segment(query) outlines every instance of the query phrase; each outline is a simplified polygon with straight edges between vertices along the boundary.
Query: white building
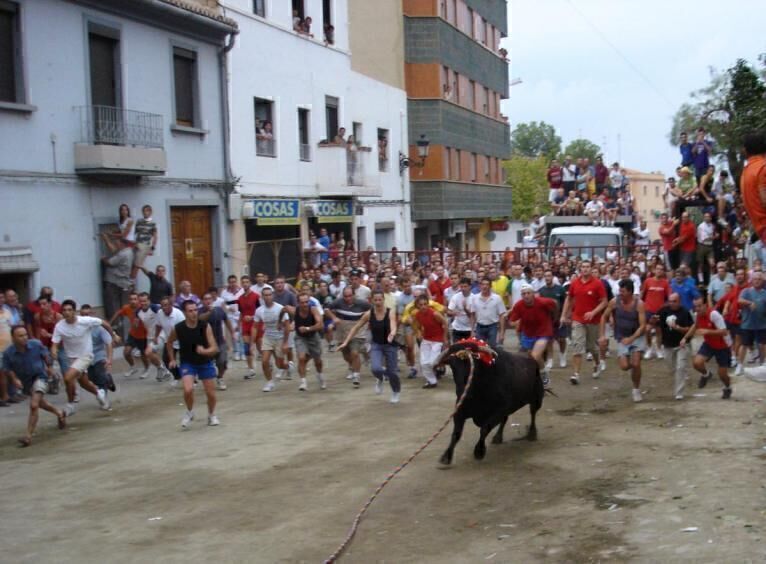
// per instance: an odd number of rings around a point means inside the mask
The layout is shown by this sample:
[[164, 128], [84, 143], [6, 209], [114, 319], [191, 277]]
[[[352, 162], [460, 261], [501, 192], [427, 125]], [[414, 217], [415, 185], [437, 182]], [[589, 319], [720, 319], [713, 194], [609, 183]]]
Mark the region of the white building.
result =
[[[0, 62], [0, 199], [0, 287], [14, 287], [27, 299], [43, 285], [53, 285], [58, 300], [68, 297], [103, 305], [100, 258], [105, 252], [98, 234], [115, 229], [120, 203], [128, 204], [135, 219], [144, 204], [152, 205], [159, 230], [158, 244], [145, 266], [167, 265], [170, 280], [191, 279], [196, 292], [221, 279], [227, 238], [226, 219], [226, 171], [221, 53], [236, 24], [201, 5], [179, 0], [3, 0], [0, 4], [0, 55], [13, 54]], [[146, 278], [139, 275], [140, 287], [147, 288]]]
[[[233, 272], [254, 271], [294, 275], [310, 231], [318, 233], [323, 226], [332, 234], [342, 232], [347, 242], [353, 238], [358, 249], [412, 248], [408, 174], [399, 170], [399, 151], [407, 153], [407, 102], [404, 81], [401, 1], [380, 3], [371, 0], [263, 0], [221, 0], [226, 15], [236, 20], [241, 32], [230, 55], [232, 168], [238, 179], [237, 192], [231, 199]], [[345, 145], [329, 145], [341, 126], [364, 148], [350, 153]], [[298, 19], [312, 18], [310, 35], [293, 30], [293, 11]], [[335, 27], [333, 37], [324, 37], [325, 24]], [[270, 122], [271, 132], [257, 136], [258, 127], [267, 129]], [[385, 148], [379, 153], [380, 139], [385, 139]]]

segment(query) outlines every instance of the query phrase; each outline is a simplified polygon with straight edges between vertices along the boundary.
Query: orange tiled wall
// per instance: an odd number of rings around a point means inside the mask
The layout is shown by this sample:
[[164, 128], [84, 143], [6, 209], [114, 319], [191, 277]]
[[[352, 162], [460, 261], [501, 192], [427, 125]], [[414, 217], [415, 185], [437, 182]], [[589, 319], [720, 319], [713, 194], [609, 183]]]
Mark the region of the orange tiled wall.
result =
[[441, 68], [439, 64], [429, 64], [407, 63], [405, 66], [405, 78], [406, 90], [409, 97], [416, 98], [438, 98], [442, 96], [442, 88], [440, 72]]
[[405, 15], [414, 16], [433, 16], [438, 15], [438, 0], [403, 0], [403, 11]]

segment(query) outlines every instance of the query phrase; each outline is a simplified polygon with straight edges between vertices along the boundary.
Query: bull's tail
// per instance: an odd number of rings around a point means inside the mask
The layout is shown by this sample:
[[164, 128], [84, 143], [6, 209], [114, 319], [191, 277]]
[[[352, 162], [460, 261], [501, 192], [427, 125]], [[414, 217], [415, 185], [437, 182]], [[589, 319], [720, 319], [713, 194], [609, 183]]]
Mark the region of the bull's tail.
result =
[[544, 388], [544, 393], [550, 394], [551, 395], [555, 397], [559, 397], [558, 396], [552, 389], [548, 388]]

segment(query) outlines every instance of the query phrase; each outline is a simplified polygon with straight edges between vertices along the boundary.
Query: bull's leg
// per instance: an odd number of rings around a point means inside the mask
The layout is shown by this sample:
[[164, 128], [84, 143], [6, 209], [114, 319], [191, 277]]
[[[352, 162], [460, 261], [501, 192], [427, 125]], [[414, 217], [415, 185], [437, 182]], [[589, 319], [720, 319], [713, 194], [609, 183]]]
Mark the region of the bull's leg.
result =
[[501, 421], [497, 431], [492, 439], [492, 444], [502, 444], [503, 440], [503, 432], [509, 416], [505, 416]]
[[527, 440], [532, 441], [537, 441], [537, 431], [535, 421], [536, 417], [536, 413], [539, 409], [538, 405], [530, 404], [530, 409], [531, 421], [526, 438]]
[[462, 435], [465, 419], [462, 415], [456, 414], [453, 419], [453, 431], [450, 443], [448, 447], [440, 458], [440, 463], [447, 465], [451, 464], [455, 446], [459, 441]]
[[480, 436], [474, 450], [474, 456], [477, 460], [481, 460], [485, 457], [486, 453], [486, 446], [485, 441], [491, 430], [495, 426], [493, 425], [485, 425], [481, 427], [480, 432]]

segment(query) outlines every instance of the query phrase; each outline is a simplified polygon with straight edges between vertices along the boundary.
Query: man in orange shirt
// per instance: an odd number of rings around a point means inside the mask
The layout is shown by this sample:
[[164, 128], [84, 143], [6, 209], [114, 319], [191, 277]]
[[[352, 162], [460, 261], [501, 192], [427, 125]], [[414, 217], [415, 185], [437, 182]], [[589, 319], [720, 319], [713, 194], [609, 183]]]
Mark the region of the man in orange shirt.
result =
[[743, 141], [745, 156], [747, 160], [747, 164], [744, 169], [740, 181], [740, 187], [744, 205], [753, 226], [753, 230], [761, 240], [758, 246], [762, 261], [764, 256], [764, 245], [766, 245], [766, 132], [759, 132], [746, 135]]
[[149, 364], [145, 353], [147, 346], [147, 330], [142, 320], [138, 317], [137, 313], [140, 307], [138, 293], [132, 292], [129, 296], [129, 303], [120, 308], [113, 316], [108, 323], [113, 326], [115, 322], [119, 317], [123, 317], [129, 320], [130, 326], [129, 333], [123, 349], [123, 355], [130, 368], [123, 376], [128, 377], [135, 375], [138, 371], [133, 356], [133, 350], [138, 349], [141, 354], [141, 359], [144, 366], [144, 371], [140, 376], [141, 380], [149, 376]]
[[684, 211], [681, 216], [681, 222], [678, 237], [673, 242], [673, 246], [678, 248], [680, 252], [680, 264], [692, 268], [696, 250], [696, 226], [691, 220], [688, 212]]

